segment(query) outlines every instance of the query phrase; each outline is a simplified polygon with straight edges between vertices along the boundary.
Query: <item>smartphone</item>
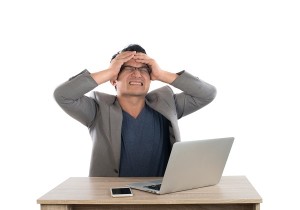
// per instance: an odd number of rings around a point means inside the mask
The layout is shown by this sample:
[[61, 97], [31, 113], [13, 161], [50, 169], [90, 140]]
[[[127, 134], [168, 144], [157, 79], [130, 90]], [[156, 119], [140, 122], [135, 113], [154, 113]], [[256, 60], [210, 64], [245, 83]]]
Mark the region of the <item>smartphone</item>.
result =
[[120, 187], [116, 188], [111, 188], [111, 196], [114, 197], [122, 197], [133, 196], [131, 189], [128, 187]]

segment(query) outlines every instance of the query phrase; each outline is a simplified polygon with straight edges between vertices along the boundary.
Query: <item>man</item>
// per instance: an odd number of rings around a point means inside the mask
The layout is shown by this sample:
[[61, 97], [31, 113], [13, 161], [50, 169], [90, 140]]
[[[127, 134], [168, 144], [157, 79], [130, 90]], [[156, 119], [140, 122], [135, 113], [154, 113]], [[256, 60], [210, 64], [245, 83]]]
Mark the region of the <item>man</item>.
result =
[[[130, 45], [112, 57], [109, 68], [95, 73], [89, 73], [87, 69], [56, 88], [54, 95], [57, 102], [65, 112], [89, 128], [93, 143], [89, 176], [163, 176], [173, 143], [181, 140], [177, 120], [197, 110], [210, 103], [216, 95], [215, 87], [193, 76], [185, 71], [174, 73], [161, 69], [154, 59], [150, 58], [142, 47], [138, 45]], [[111, 82], [117, 92], [116, 96], [94, 91], [90, 97], [83, 95], [107, 81]], [[170, 86], [165, 86], [148, 93], [151, 80], [157, 80], [171, 85], [181, 90], [180, 94], [174, 94]]]

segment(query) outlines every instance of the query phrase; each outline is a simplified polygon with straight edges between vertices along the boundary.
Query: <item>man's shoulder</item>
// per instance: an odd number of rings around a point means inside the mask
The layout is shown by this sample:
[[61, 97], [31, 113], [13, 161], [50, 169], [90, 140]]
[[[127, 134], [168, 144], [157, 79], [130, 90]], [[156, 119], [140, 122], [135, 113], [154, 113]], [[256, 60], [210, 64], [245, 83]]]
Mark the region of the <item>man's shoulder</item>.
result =
[[170, 97], [173, 97], [173, 91], [170, 86], [166, 85], [167, 86], [164, 86], [160, 88], [156, 89], [152, 91], [147, 94], [146, 99], [151, 100], [149, 101], [154, 100], [159, 98], [166, 99]]
[[92, 99], [93, 98], [97, 103], [105, 103], [111, 105], [109, 104], [113, 104], [116, 100], [116, 96], [114, 95], [109, 94], [101, 92], [96, 91], [92, 91], [90, 95]]

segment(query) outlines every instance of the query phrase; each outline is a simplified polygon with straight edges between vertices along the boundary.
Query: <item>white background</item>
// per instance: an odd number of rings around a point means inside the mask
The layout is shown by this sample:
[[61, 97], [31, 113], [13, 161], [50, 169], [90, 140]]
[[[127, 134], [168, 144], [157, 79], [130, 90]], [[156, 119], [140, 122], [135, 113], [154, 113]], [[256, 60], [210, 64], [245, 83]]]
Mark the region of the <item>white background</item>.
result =
[[[58, 85], [84, 69], [93, 72], [107, 68], [112, 55], [130, 43], [137, 43], [143, 46], [149, 55], [155, 59], [163, 69], [174, 72], [178, 72], [184, 69], [217, 87], [218, 95], [211, 104], [195, 113], [180, 120], [182, 140], [190, 140], [232, 136], [236, 138], [223, 175], [245, 175], [255, 187], [263, 199], [262, 209], [293, 209], [298, 206], [299, 175], [299, 135], [300, 104], [299, 95], [300, 85], [298, 77], [300, 52], [300, 9], [298, 1], [231, 1], [193, 1], [189, 0], [175, 1], [86, 1], [0, 1], [0, 61], [1, 76], [0, 85], [1, 96], [0, 169], [1, 209], [38, 209], [37, 199], [69, 177], [88, 177], [91, 142], [87, 128], [65, 114], [53, 100], [53, 91]], [[115, 94], [114, 90], [110, 84], [97, 87], [97, 90]], [[152, 88], [164, 85], [158, 82], [153, 82]]]

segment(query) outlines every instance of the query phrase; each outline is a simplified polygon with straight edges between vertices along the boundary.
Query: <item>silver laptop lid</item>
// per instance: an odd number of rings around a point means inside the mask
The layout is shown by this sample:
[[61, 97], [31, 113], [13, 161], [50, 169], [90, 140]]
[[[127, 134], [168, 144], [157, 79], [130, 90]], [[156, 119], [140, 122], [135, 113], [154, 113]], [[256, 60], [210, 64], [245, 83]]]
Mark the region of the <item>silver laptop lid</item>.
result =
[[233, 136], [232, 137], [224, 138], [203, 140], [179, 142], [174, 144], [163, 179], [161, 188], [159, 193], [162, 194], [208, 186], [217, 184], [220, 180], [227, 160], [234, 140]]

